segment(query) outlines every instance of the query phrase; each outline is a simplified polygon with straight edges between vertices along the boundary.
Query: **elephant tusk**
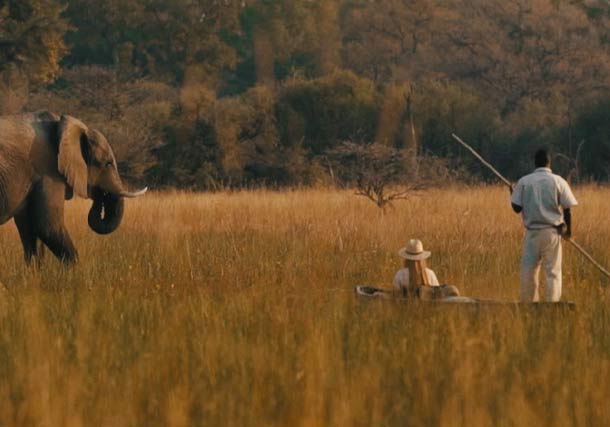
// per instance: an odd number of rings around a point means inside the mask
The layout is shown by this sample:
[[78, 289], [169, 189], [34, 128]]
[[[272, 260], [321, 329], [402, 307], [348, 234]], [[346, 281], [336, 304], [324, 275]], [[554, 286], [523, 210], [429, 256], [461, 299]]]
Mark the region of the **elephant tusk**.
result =
[[142, 189], [141, 190], [133, 192], [123, 191], [120, 193], [118, 194], [122, 197], [131, 198], [133, 198], [141, 196], [147, 192], [148, 188], [149, 187], [146, 187]]

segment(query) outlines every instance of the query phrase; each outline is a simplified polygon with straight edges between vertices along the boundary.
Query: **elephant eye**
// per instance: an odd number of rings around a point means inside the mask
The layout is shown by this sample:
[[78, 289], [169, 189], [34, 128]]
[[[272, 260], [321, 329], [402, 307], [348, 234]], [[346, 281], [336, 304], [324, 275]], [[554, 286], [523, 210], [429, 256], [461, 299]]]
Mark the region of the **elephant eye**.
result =
[[107, 163], [106, 161], [105, 167], [110, 168], [114, 167], [113, 166], [113, 162], [112, 161], [108, 161]]

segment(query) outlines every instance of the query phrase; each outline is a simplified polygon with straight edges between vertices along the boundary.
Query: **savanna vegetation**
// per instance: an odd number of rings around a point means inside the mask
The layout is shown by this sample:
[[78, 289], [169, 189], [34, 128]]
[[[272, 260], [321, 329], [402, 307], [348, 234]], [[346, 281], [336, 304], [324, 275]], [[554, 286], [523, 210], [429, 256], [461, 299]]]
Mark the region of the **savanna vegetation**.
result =
[[[582, 208], [575, 209], [573, 235], [607, 266], [609, 189], [589, 182], [610, 180], [610, 101], [610, 7], [605, 0], [0, 0], [0, 114], [43, 109], [72, 115], [103, 132], [115, 149], [122, 177], [158, 190], [128, 203], [120, 230], [108, 236], [96, 236], [86, 227], [87, 200], [68, 202], [65, 222], [79, 248], [80, 262], [70, 269], [48, 255], [38, 267], [27, 268], [13, 225], [0, 226], [0, 309], [0, 425], [98, 426], [309, 425], [575, 426], [604, 425], [610, 417], [610, 315], [607, 282], [567, 245], [564, 250], [564, 298], [578, 303], [574, 312], [506, 308], [426, 306], [414, 302], [362, 300], [352, 294], [355, 283], [388, 285], [401, 262], [396, 253], [409, 237], [418, 237], [434, 252], [431, 262], [441, 281], [457, 285], [465, 296], [506, 300], [517, 299], [521, 225], [510, 209], [506, 190], [480, 185], [493, 178], [449, 139], [452, 131], [462, 136], [512, 180], [530, 169], [532, 148], [553, 147], [553, 168], [574, 183]], [[409, 200], [381, 210], [352, 190], [377, 198], [380, 179], [389, 193]]]
[[610, 146], [607, 129], [610, 106], [608, 102], [610, 8], [605, 0], [327, 0], [321, 1], [293, 0], [140, 0], [128, 2], [109, 0], [0, 0], [0, 113], [45, 109], [71, 114], [102, 131], [116, 147], [123, 175], [160, 187], [207, 189], [252, 186], [306, 186], [320, 183], [350, 185], [333, 179], [327, 153], [346, 141], [361, 144], [382, 143], [406, 152], [414, 161], [429, 156], [446, 159], [446, 169], [457, 168], [480, 180], [490, 176], [461, 152], [450, 140], [450, 132], [458, 133], [513, 178], [530, 168], [528, 152], [543, 144], [555, 149], [555, 169], [575, 180], [607, 180]]
[[[0, 227], [0, 270], [5, 283], [0, 314], [0, 424], [81, 426], [326, 425], [559, 426], [604, 425], [610, 414], [606, 396], [610, 386], [610, 312], [606, 280], [567, 245], [564, 249], [564, 298], [578, 303], [575, 312], [475, 307], [424, 306], [403, 301], [356, 299], [352, 286], [357, 283], [389, 285], [402, 260], [395, 254], [409, 236], [419, 236], [433, 252], [431, 263], [441, 281], [457, 285], [466, 296], [512, 300], [518, 297], [518, 265], [522, 232], [518, 217], [509, 209], [505, 188], [461, 188], [445, 190], [428, 190], [384, 213], [353, 193], [321, 190], [153, 194], [129, 203], [120, 231], [101, 238], [86, 227], [87, 202], [69, 203], [66, 222], [80, 246], [81, 262], [69, 270], [49, 255], [39, 270], [25, 268], [14, 228]], [[610, 236], [606, 213], [610, 207], [608, 190], [582, 186], [575, 191], [585, 209], [578, 211], [574, 234], [606, 265], [610, 264], [606, 243]]]

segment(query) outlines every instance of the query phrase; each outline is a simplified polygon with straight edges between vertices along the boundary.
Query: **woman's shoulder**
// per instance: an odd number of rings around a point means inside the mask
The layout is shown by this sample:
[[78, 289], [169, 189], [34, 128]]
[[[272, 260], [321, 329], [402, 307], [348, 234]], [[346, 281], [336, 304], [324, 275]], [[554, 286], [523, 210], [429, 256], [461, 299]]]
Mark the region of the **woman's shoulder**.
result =
[[396, 272], [395, 276], [400, 276], [409, 275], [409, 271], [408, 268], [401, 268]]
[[394, 281], [399, 281], [401, 282], [408, 281], [409, 275], [409, 271], [407, 268], [403, 268], [399, 270], [398, 270], [395, 275], [394, 277]]

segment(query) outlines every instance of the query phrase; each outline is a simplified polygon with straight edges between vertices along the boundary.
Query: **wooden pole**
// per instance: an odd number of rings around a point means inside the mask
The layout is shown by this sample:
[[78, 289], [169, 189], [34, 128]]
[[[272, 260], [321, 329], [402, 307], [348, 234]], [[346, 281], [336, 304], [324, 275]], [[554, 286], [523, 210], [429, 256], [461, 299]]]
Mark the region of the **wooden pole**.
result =
[[[512, 190], [512, 183], [502, 175], [490, 164], [484, 159], [471, 147], [462, 140], [456, 135], [452, 134], [453, 138], [466, 148], [480, 161], [487, 167], [506, 185]], [[579, 244], [571, 238], [563, 238], [567, 241], [579, 252], [588, 260], [601, 272], [607, 277], [610, 278], [610, 273], [598, 262]]]
[[610, 278], [610, 272], [609, 272], [598, 262], [588, 253], [586, 251], [582, 246], [575, 241], [570, 238], [567, 238], [563, 240], [566, 240], [576, 249], [587, 259], [604, 275], [609, 278]]
[[496, 169], [481, 156], [471, 147], [467, 144], [460, 138], [456, 134], [452, 133], [452, 137], [457, 140], [460, 144], [470, 151], [475, 157], [489, 169], [506, 185], [510, 188], [512, 188], [512, 183], [498, 172]]

